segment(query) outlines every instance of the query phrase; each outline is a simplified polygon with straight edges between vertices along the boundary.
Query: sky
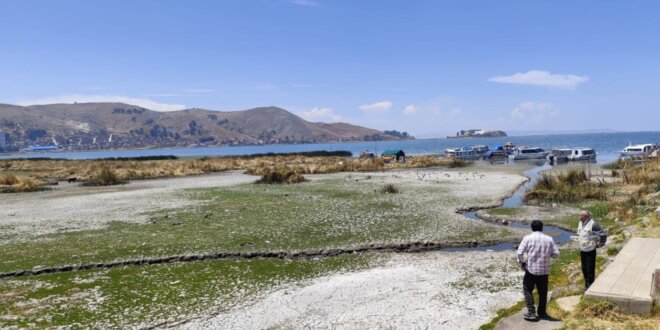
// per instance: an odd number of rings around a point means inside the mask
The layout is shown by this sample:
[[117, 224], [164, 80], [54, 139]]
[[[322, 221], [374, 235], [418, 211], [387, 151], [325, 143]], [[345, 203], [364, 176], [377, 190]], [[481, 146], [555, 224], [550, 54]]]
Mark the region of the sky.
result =
[[123, 1], [1, 0], [0, 11], [0, 103], [25, 105], [82, 102], [124, 102], [163, 112], [195, 107], [220, 111], [233, 111], [275, 105], [313, 122], [346, 122], [376, 129], [405, 131], [417, 137], [438, 137], [473, 128], [510, 131], [659, 131], [660, 123], [660, 1], [506, 1], [485, 1], [253, 0], [181, 1], [159, 0]]

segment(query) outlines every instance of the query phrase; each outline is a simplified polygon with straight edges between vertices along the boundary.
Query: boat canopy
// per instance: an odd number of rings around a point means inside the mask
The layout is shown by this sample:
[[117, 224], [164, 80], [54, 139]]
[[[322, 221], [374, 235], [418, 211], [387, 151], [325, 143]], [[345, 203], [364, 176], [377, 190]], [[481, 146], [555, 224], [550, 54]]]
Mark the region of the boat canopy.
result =
[[394, 156], [396, 157], [405, 156], [405, 153], [400, 149], [387, 149], [389, 150], [385, 150], [382, 154], [382, 156]]

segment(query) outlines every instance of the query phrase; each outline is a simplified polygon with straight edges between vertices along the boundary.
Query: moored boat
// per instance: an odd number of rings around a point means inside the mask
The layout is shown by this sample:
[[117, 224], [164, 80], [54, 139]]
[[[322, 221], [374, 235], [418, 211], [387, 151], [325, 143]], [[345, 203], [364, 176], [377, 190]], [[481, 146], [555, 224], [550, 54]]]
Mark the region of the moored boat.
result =
[[572, 149], [568, 148], [559, 148], [557, 149], [552, 149], [549, 155], [550, 161], [554, 163], [567, 162], [569, 159], [569, 157], [572, 153]]
[[480, 158], [482, 154], [480, 154], [472, 148], [467, 148], [464, 147], [460, 148], [448, 148], [444, 150], [445, 156], [451, 158], [465, 160], [476, 160]]
[[597, 155], [596, 151], [594, 149], [585, 147], [576, 147], [571, 149], [571, 154], [568, 156], [568, 160], [576, 161], [589, 160], [595, 160]]
[[646, 157], [650, 156], [654, 151], [659, 149], [657, 144], [637, 144], [635, 145], [631, 144], [618, 153], [620, 153], [621, 157], [627, 158], [632, 157]]
[[514, 160], [537, 159], [544, 159], [548, 156], [548, 152], [541, 148], [535, 147], [516, 147], [509, 156], [510, 159]]

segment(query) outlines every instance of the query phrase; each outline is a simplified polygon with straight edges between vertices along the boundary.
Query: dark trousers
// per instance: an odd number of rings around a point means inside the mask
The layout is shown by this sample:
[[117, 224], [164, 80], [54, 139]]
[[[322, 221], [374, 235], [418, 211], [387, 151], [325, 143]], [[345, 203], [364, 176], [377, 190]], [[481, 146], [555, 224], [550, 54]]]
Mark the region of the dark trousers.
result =
[[582, 252], [582, 250], [580, 254], [581, 260], [582, 272], [584, 277], [585, 285], [585, 290], [589, 288], [595, 279], [596, 255], [596, 250], [589, 252]]
[[548, 275], [535, 275], [526, 270], [523, 281], [523, 290], [526, 304], [529, 312], [533, 314], [535, 310], [534, 305], [534, 299], [532, 293], [535, 286], [539, 296], [539, 303], [537, 311], [539, 316], [543, 316], [546, 315], [547, 294], [548, 288]]

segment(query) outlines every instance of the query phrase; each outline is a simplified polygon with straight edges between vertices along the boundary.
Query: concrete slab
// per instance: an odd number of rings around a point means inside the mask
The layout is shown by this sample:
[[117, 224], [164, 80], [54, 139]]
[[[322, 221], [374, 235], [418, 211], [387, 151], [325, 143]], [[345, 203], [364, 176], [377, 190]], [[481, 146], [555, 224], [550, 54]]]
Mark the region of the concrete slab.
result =
[[528, 321], [523, 318], [523, 315], [526, 308], [523, 308], [521, 311], [513, 315], [503, 319], [495, 326], [494, 330], [550, 330], [559, 329], [563, 327], [563, 322], [557, 319], [551, 320], [546, 320]]
[[652, 288], [654, 286], [653, 275], [660, 264], [660, 239], [640, 238], [632, 238], [623, 248], [608, 267], [598, 276], [593, 284], [585, 293], [585, 299], [599, 299], [610, 300], [626, 311], [645, 314], [651, 311], [653, 300], [651, 296]]
[[575, 296], [571, 296], [559, 298], [556, 301], [560, 308], [567, 312], [572, 312], [577, 304], [580, 302], [581, 296], [577, 295]]

